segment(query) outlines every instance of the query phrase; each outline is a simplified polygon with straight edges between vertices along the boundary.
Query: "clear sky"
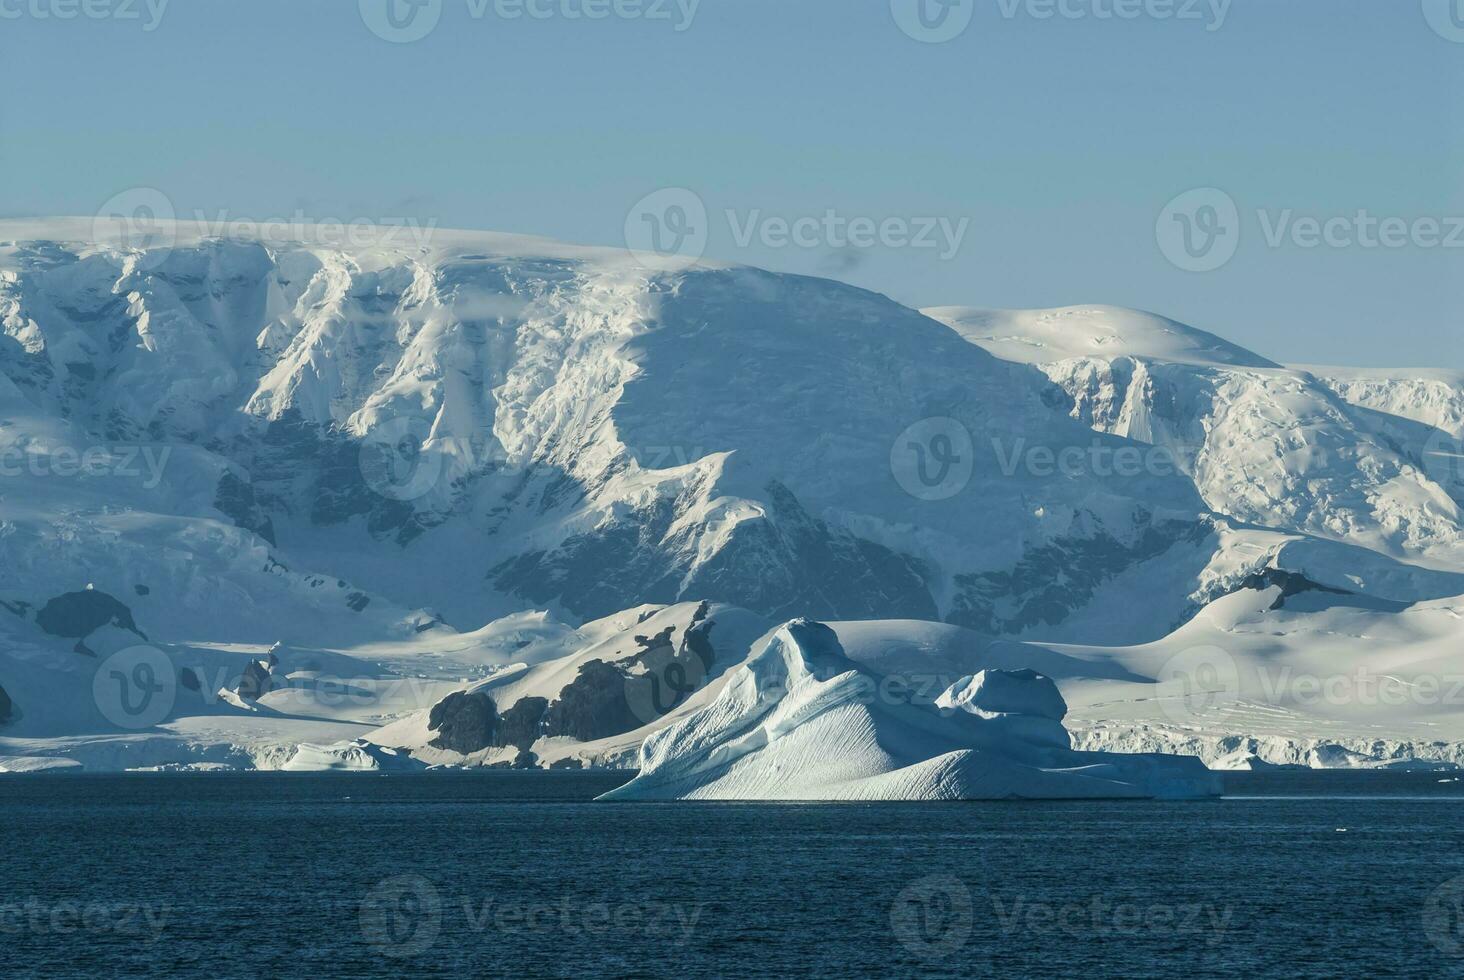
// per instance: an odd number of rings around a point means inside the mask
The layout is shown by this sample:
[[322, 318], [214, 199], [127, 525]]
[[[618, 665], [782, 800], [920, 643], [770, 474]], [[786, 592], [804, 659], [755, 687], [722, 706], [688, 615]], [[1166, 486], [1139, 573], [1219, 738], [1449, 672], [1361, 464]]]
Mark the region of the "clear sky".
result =
[[[1464, 224], [1449, 248], [1412, 222], [1464, 218], [1464, 29], [1449, 18], [1449, 0], [1234, 0], [1219, 18], [1213, 1], [1090, 0], [960, 1], [943, 22], [935, 0], [924, 22], [956, 37], [923, 44], [914, 10], [889, 0], [701, 0], [688, 20], [684, 0], [539, 0], [536, 16], [504, 17], [526, 0], [422, 0], [436, 27], [411, 43], [389, 42], [379, 0], [342, 0], [171, 0], [156, 18], [158, 0], [0, 0], [0, 215], [92, 214], [115, 194], [139, 186], [163, 190], [180, 216], [406, 219], [619, 246], [635, 203], [658, 188], [687, 187], [707, 206], [710, 257], [844, 279], [914, 305], [1039, 307], [1101, 302], [1151, 309], [1213, 331], [1280, 361], [1464, 368]], [[781, 244], [776, 222], [829, 213], [841, 219], [969, 220], [957, 249], [907, 247], [897, 239], [857, 249], [820, 226], [807, 247]], [[1191, 272], [1168, 260], [1155, 227], [1213, 229], [1217, 211], [1180, 216], [1164, 211], [1177, 194], [1214, 186], [1235, 202], [1235, 256], [1213, 271]], [[1408, 233], [1385, 248], [1356, 215], [1409, 221]], [[1305, 216], [1335, 221], [1328, 242], [1306, 249]], [[609, 7], [608, 19], [577, 17], [586, 2]]]

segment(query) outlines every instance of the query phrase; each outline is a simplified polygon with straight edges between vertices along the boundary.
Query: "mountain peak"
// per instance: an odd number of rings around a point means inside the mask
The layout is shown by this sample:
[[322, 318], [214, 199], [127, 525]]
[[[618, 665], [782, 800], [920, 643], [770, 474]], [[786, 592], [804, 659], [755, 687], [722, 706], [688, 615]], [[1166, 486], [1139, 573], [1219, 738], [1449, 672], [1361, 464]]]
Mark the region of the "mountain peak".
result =
[[1006, 360], [1035, 364], [1090, 357], [1107, 358], [1126, 356], [1181, 363], [1254, 368], [1279, 368], [1278, 364], [1215, 335], [1156, 314], [1114, 306], [1092, 305], [1040, 310], [996, 310], [955, 306], [929, 308], [922, 311], [928, 316], [951, 327], [969, 341]]

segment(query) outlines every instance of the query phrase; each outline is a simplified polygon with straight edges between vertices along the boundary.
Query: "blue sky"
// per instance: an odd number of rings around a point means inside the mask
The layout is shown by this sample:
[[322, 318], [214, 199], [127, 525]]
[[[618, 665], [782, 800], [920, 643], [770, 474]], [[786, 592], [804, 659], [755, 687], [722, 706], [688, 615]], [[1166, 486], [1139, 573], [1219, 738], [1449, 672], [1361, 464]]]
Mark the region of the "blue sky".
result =
[[[915, 305], [1048, 306], [1102, 302], [1150, 309], [1214, 331], [1277, 360], [1464, 368], [1464, 220], [1457, 249], [1416, 236], [1414, 221], [1464, 215], [1464, 43], [1430, 27], [1428, 0], [1233, 0], [1219, 20], [1211, 0], [1178, 17], [1190, 0], [1065, 0], [1068, 17], [1050, 0], [969, 0], [970, 25], [944, 43], [920, 43], [899, 28], [889, 0], [700, 0], [691, 19], [671, 0], [664, 19], [646, 15], [573, 18], [586, 0], [535, 0], [550, 17], [475, 15], [470, 0], [442, 0], [436, 28], [412, 43], [391, 43], [371, 31], [356, 0], [170, 0], [156, 19], [146, 0], [85, 0], [106, 17], [57, 18], [76, 0], [0, 0], [0, 52], [9, 82], [0, 96], [0, 214], [92, 214], [113, 195], [136, 186], [162, 189], [180, 216], [406, 219], [619, 246], [635, 202], [663, 187], [691, 188], [708, 209], [708, 255], [785, 271], [832, 275]], [[1155, 227], [1176, 195], [1201, 187], [1220, 188], [1237, 209], [1235, 256], [1213, 271], [1190, 272], [1167, 259]], [[781, 246], [764, 223], [833, 213], [843, 219], [967, 222], [958, 248], [848, 247], [821, 232], [811, 247]], [[1402, 245], [1365, 247], [1354, 217], [1360, 212], [1410, 224]], [[1304, 217], [1336, 221], [1334, 243], [1304, 249]], [[760, 231], [744, 246], [736, 233], [751, 221]], [[1116, 4], [1134, 3], [1137, 17], [1110, 16]]]

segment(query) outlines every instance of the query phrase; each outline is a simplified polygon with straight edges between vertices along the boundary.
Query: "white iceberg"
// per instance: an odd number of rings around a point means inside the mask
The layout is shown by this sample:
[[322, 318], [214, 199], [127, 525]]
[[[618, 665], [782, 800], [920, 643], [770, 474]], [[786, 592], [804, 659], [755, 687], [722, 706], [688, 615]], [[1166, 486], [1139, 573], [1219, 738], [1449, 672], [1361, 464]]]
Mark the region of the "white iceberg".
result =
[[831, 627], [802, 619], [780, 627], [748, 662], [734, 671], [721, 695], [706, 707], [648, 738], [641, 749], [639, 775], [601, 800], [912, 800], [1189, 798], [1219, 795], [1219, 778], [1194, 757], [1073, 751], [1062, 721], [1068, 707], [1052, 680], [1031, 670], [983, 670], [948, 687], [932, 705], [894, 696], [871, 667], [850, 661]]
[[426, 764], [394, 749], [373, 744], [360, 738], [326, 745], [300, 744], [293, 756], [280, 768], [287, 772], [405, 772], [426, 770]]

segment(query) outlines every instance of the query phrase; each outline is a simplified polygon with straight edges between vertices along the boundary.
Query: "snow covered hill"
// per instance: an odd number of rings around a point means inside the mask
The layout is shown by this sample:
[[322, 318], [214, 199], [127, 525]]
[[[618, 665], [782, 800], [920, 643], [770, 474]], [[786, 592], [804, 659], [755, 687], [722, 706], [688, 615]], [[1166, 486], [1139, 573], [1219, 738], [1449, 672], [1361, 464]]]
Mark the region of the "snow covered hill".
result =
[[[4, 598], [36, 604], [77, 583], [78, 567], [142, 568], [126, 531], [102, 529], [107, 509], [208, 539], [224, 560], [262, 568], [269, 562], [351, 583], [353, 593], [434, 611], [460, 629], [532, 606], [583, 621], [641, 602], [709, 597], [773, 616], [948, 618], [997, 633], [1082, 620], [1102, 582], [1160, 555], [1186, 566], [1145, 627], [1160, 634], [1189, 611], [1212, 526], [1189, 481], [1175, 475], [1094, 473], [1076, 481], [1001, 471], [1001, 448], [1019, 437], [1052, 448], [1093, 449], [1094, 435], [1053, 407], [1032, 370], [995, 359], [921, 315], [851, 286], [743, 269], [702, 267], [675, 274], [648, 274], [623, 255], [492, 235], [440, 233], [430, 249], [387, 246], [343, 252], [302, 244], [178, 240], [164, 257], [65, 240], [67, 228], [17, 228], [0, 237], [0, 400], [6, 420], [4, 449], [25, 471], [6, 484], [19, 568], [45, 557], [57, 578], [0, 583]], [[102, 458], [97, 479], [48, 478], [88, 450]], [[50, 519], [59, 512], [89, 528], [58, 539]], [[121, 477], [125, 454], [157, 463], [140, 477]], [[133, 587], [90, 570], [85, 578], [117, 594]], [[1060, 555], [1067, 575], [1058, 589], [1041, 568]], [[55, 562], [68, 540], [89, 557]], [[1104, 437], [1096, 445], [1111, 454], [1127, 444]], [[253, 597], [262, 587], [237, 580], [231, 587]]]
[[[1156, 642], [1259, 575], [1281, 574], [1386, 605], [1464, 595], [1458, 499], [1444, 439], [1460, 416], [1447, 378], [1357, 382], [1344, 372], [1287, 370], [1210, 335], [1146, 315], [1107, 310], [1062, 314], [921, 313], [845, 284], [714, 264], [648, 272], [628, 253], [497, 234], [437, 231], [423, 244], [389, 236], [347, 248], [300, 240], [217, 240], [186, 223], [165, 243], [138, 249], [77, 219], [0, 224], [0, 768], [32, 768], [61, 756], [106, 769], [177, 764], [391, 766], [401, 761], [362, 746], [403, 749], [432, 764], [602, 763], [630, 758], [647, 732], [681, 718], [684, 701], [631, 727], [593, 693], [664, 666], [709, 671], [691, 701], [709, 700], [758, 635], [789, 619], [947, 622], [963, 636], [1126, 648]], [[704, 608], [721, 660], [688, 650], [686, 636]], [[1152, 451], [1198, 448], [1168, 468]], [[535, 738], [503, 735], [528, 719]]]
[[1195, 484], [1210, 509], [1241, 522], [1353, 544], [1429, 568], [1457, 572], [1464, 569], [1464, 471], [1447, 453], [1461, 433], [1464, 391], [1443, 376], [1428, 379], [1317, 368], [1308, 370], [1286, 369], [1203, 332], [1148, 314], [1104, 306], [1040, 311], [988, 311], [954, 308], [927, 310], [973, 343], [1003, 358], [1038, 366], [1064, 393], [1071, 416], [1098, 430], [1158, 446]]

